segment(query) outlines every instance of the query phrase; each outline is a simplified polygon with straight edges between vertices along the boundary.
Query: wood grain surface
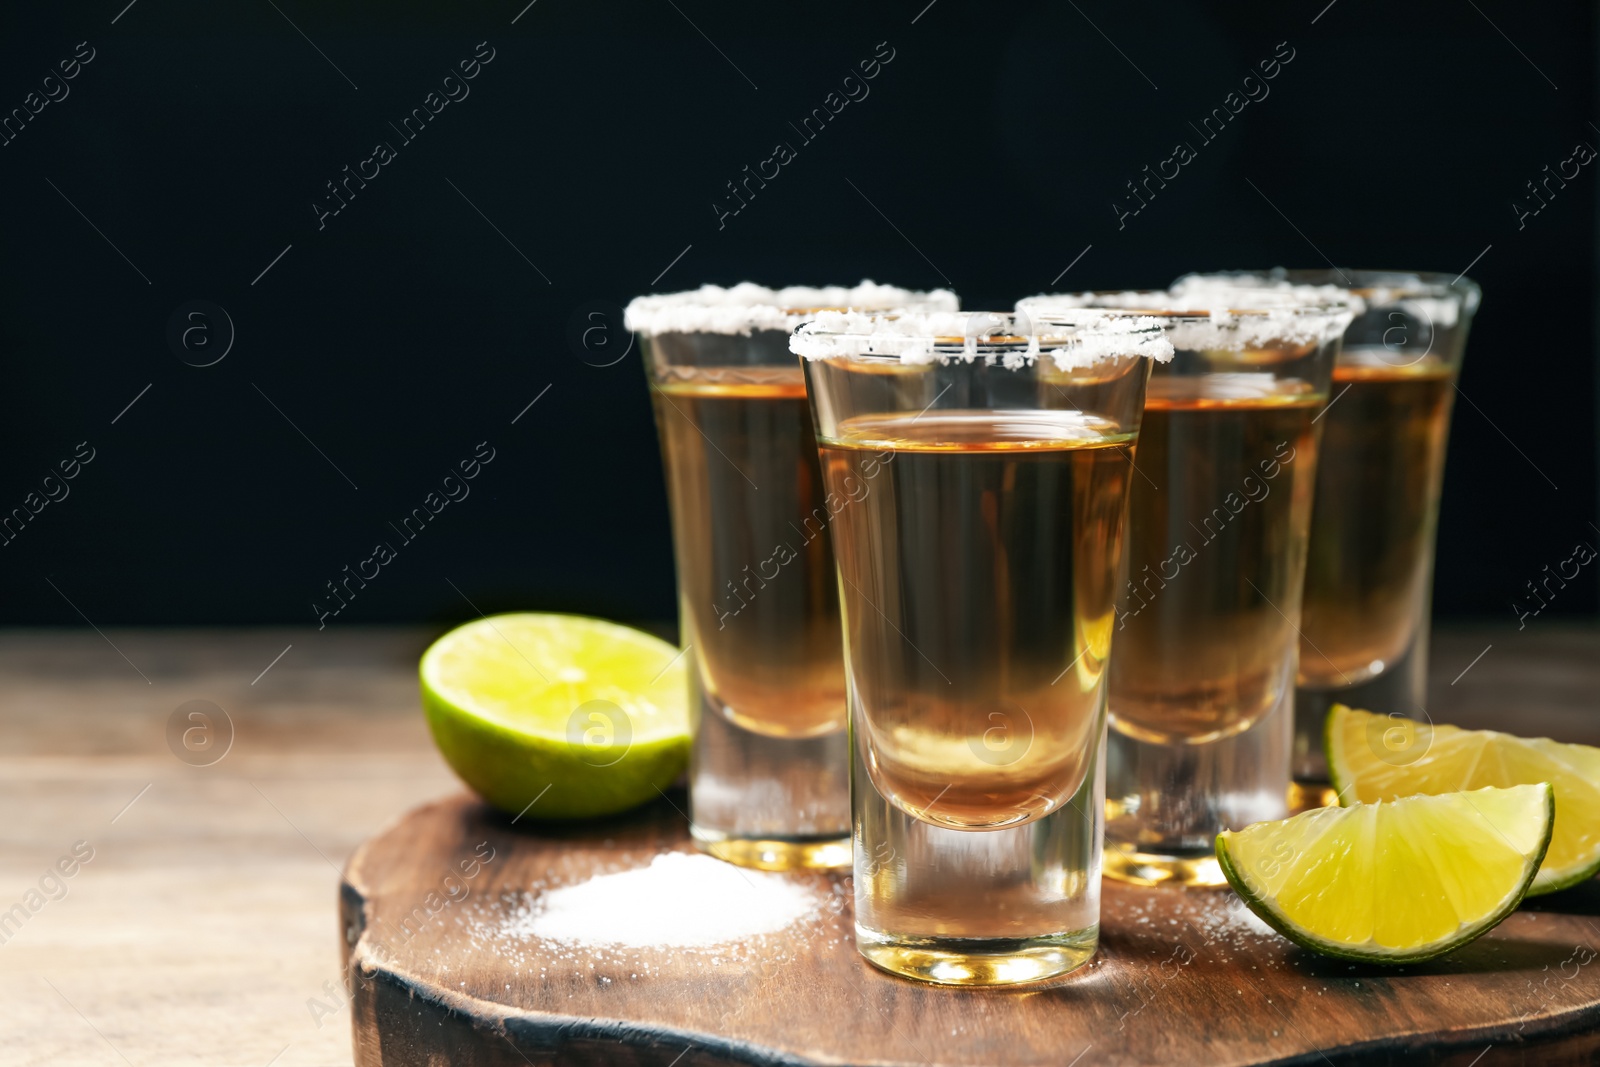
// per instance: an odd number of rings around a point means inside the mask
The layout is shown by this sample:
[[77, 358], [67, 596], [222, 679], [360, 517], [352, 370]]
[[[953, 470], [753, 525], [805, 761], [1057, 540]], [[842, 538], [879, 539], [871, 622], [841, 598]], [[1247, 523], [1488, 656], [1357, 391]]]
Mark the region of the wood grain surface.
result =
[[[318, 631], [294, 630], [38, 632], [0, 634], [0, 912], [10, 908], [80, 839], [95, 850], [58, 899], [49, 899], [0, 945], [0, 1066], [34, 1067], [338, 1067], [351, 1063], [350, 1027], [334, 918], [340, 868], [357, 845], [409, 807], [461, 788], [434, 750], [418, 710], [415, 665], [431, 634], [425, 631]], [[211, 766], [188, 766], [167, 748], [167, 720], [194, 698], [212, 701], [226, 711], [235, 729], [232, 748]]]
[[891, 977], [868, 966], [854, 951], [847, 878], [800, 874], [822, 903], [816, 913], [783, 931], [744, 943], [692, 948], [571, 945], [528, 936], [526, 920], [540, 893], [602, 874], [643, 867], [663, 851], [692, 851], [677, 795], [633, 815], [581, 829], [518, 824], [464, 795], [423, 806], [360, 849], [347, 867], [341, 899], [351, 952], [357, 1060], [362, 1067], [515, 1063], [760, 1064], [1255, 1064], [1368, 1062], [1380, 1054], [1411, 1062], [1450, 1062], [1456, 1053], [1490, 1051], [1479, 1063], [1514, 1062], [1536, 1052], [1541, 1063], [1585, 1063], [1600, 1044], [1600, 884], [1592, 883], [1516, 913], [1488, 936], [1441, 960], [1400, 968], [1359, 967], [1299, 950], [1238, 907], [1234, 894], [1106, 885], [1099, 956], [1071, 977], [1025, 990], [953, 990]]
[[[78, 866], [59, 900], [41, 894], [40, 907], [0, 944], [0, 1065], [338, 1067], [352, 1063], [350, 1012], [340, 984], [342, 936], [335, 917], [339, 872], [356, 847], [408, 809], [461, 788], [432, 748], [416, 702], [415, 660], [438, 629], [365, 630], [331, 626], [326, 629], [0, 631], [0, 913], [27, 902], [43, 876], [81, 839], [94, 848], [94, 859]], [[1519, 633], [1514, 625], [1436, 631], [1429, 712], [1438, 720], [1515, 729], [1600, 744], [1600, 630], [1539, 619]], [[211, 767], [186, 766], [167, 747], [166, 727], [175, 710], [191, 699], [209, 699], [229, 713], [236, 732], [231, 750]], [[1531, 962], [1516, 1013], [1592, 991], [1598, 960], [1567, 981], [1560, 971], [1561, 956], [1547, 972]], [[1124, 1033], [1152, 1016], [1150, 1008], [1102, 1024], [1077, 1067], [1112, 1061]], [[628, 1027], [593, 1022], [593, 1062], [638, 1063], [637, 1045], [596, 1035], [629, 1034]], [[1175, 1030], [1199, 1042], [1236, 992], [1220, 989]], [[962, 1026], [981, 1030], [1005, 996], [969, 996]], [[1546, 1064], [1545, 1050], [1498, 1043], [1477, 1067], [1526, 1051], [1525, 1064]], [[1317, 1010], [1314, 986], [1286, 1011], [1295, 1022]], [[1452, 1063], [1468, 1067], [1485, 1044], [1464, 1046]], [[687, 1054], [678, 1066], [717, 1061], [703, 1050]], [[944, 1054], [944, 1036], [924, 1043], [931, 1060]], [[840, 1001], [839, 1024], [848, 1023], [860, 1004]], [[1196, 1067], [1218, 1061], [1203, 1048], [1187, 1057]], [[502, 1041], [506, 1063], [519, 1067], [526, 1061]], [[1122, 1011], [1138, 1009], [1140, 996], [1125, 990]], [[1049, 1063], [1070, 1064], [1076, 1048], [1051, 1056]], [[1150, 951], [1172, 953], [1171, 944], [1146, 942]]]

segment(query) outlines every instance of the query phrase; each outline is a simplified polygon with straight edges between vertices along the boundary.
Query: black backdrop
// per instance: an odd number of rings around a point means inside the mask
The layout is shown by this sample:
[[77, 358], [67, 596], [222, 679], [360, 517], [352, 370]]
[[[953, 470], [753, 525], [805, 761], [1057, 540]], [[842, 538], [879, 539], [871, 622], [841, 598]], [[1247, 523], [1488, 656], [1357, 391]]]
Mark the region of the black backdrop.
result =
[[[1580, 141], [1598, 147], [1593, 6], [1473, 0], [1415, 4], [1314, 0], [1277, 4], [934, 1], [754, 5], [710, 0], [389, 2], [98, 0], [0, 11], [0, 188], [5, 195], [2, 509], [41, 507], [0, 549], [0, 623], [310, 622], [325, 585], [389, 540], [399, 552], [331, 624], [470, 617], [474, 609], [549, 608], [658, 620], [673, 614], [668, 525], [647, 392], [617, 308], [633, 295], [715, 282], [951, 284], [969, 307], [998, 306], [1042, 289], [1161, 285], [1185, 270], [1292, 264], [1469, 270], [1486, 292], [1461, 381], [1441, 523], [1436, 611], [1512, 619], [1510, 601], [1596, 531], [1595, 163], [1568, 163]], [[390, 528], [483, 443], [494, 458], [412, 543]], [[1161, 164], [1183, 140], [1196, 154], [1136, 215], [1125, 184]], [[760, 167], [784, 141], [794, 154], [736, 215], [727, 184]], [[1549, 613], [1594, 613], [1597, 565], [1550, 602]], [[1547, 167], [1580, 172], [1535, 202], [1525, 188]], [[1231, 102], [1240, 113], [1208, 141], [1192, 125]], [[811, 141], [796, 126], [830, 103], [840, 109]]]

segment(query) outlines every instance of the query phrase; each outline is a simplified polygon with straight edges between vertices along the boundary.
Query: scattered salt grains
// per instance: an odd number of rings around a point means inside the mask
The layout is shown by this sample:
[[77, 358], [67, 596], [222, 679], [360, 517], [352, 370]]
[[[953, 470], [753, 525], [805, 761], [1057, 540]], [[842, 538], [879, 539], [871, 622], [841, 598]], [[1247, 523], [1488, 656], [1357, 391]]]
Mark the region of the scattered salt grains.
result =
[[777, 932], [818, 914], [822, 903], [816, 890], [776, 874], [744, 870], [700, 854], [671, 853], [659, 856], [647, 867], [594, 877], [584, 882], [547, 891], [515, 911], [499, 932], [502, 936], [522, 940], [536, 938], [571, 945], [692, 948], [735, 943]]

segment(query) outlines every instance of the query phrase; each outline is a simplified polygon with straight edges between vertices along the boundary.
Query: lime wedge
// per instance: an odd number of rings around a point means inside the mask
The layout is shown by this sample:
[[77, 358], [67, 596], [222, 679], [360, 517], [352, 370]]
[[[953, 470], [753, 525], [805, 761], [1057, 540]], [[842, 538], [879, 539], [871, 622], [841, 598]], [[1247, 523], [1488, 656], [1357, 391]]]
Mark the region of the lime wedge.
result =
[[1539, 895], [1570, 887], [1600, 873], [1600, 749], [1542, 739], [1525, 739], [1501, 732], [1464, 730], [1453, 726], [1422, 724], [1334, 705], [1324, 725], [1330, 777], [1343, 803], [1370, 802], [1413, 795], [1547, 782], [1555, 789], [1557, 815], [1552, 841], [1529, 895]]
[[1216, 853], [1224, 875], [1254, 913], [1295, 943], [1319, 953], [1372, 963], [1399, 964], [1440, 956], [1473, 940], [1502, 921], [1520, 902], [1533, 880], [1550, 839], [1556, 805], [1550, 785], [1541, 783], [1307, 811], [1286, 820], [1260, 823], [1217, 836]]
[[422, 704], [436, 744], [454, 771], [490, 804], [532, 820], [583, 818], [622, 812], [654, 797], [685, 769], [689, 745], [686, 668], [679, 650], [659, 639], [625, 626], [587, 617], [555, 614], [507, 614], [480, 619], [444, 634], [423, 655], [420, 666]]

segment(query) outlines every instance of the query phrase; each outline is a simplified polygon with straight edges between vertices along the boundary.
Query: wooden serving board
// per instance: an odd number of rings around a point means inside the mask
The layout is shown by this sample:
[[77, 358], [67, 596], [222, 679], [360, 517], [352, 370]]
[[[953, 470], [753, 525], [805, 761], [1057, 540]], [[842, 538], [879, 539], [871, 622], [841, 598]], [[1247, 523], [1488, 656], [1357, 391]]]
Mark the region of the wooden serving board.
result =
[[814, 916], [754, 945], [709, 949], [588, 949], [507, 934], [540, 891], [646, 865], [664, 851], [691, 851], [679, 794], [627, 817], [579, 827], [517, 823], [464, 795], [420, 807], [359, 848], [345, 869], [340, 902], [342, 940], [351, 988], [356, 1063], [362, 1067], [516, 1067], [553, 1064], [706, 1065], [895, 1064], [1209, 1065], [1421, 1063], [1474, 1067], [1595, 1063], [1600, 1050], [1600, 882], [1529, 903], [1489, 935], [1444, 959], [1397, 969], [1355, 966], [1301, 951], [1240, 910], [1232, 893], [1105, 885], [1101, 949], [1093, 963], [1054, 983], [1024, 989], [970, 990], [933, 987], [879, 973], [854, 952], [848, 877], [803, 874], [827, 903]]

